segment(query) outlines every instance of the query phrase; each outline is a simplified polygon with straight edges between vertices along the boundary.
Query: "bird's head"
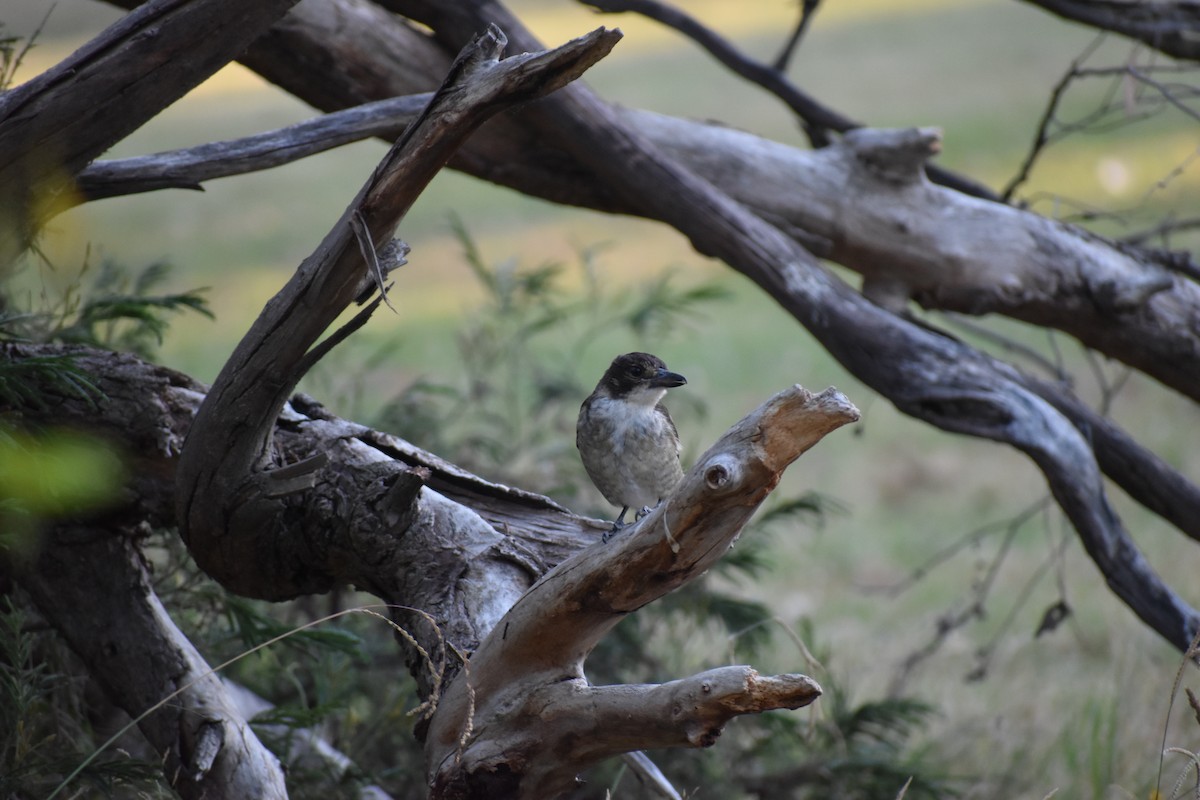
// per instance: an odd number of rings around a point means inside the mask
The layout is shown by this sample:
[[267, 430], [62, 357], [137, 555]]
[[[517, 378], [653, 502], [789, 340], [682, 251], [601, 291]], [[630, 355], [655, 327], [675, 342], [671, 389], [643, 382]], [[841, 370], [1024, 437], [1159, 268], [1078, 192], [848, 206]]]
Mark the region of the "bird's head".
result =
[[614, 359], [602, 378], [597, 388], [612, 397], [651, 406], [657, 403], [669, 388], [681, 386], [688, 382], [682, 375], [669, 371], [661, 359], [651, 354], [636, 352], [621, 355]]

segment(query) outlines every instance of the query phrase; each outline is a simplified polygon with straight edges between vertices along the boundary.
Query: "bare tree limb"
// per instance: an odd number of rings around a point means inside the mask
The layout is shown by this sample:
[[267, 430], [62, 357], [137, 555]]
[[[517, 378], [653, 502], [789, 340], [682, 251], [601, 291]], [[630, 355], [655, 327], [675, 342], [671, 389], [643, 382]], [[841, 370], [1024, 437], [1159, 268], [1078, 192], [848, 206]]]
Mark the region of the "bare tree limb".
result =
[[783, 73], [787, 69], [792, 57], [806, 32], [819, 7], [821, 0], [803, 0], [799, 3], [800, 11], [797, 23], [787, 41], [772, 65], [777, 70]]
[[[957, 308], [973, 313], [999, 311], [1029, 321], [1062, 325], [1089, 345], [1131, 363], [1190, 396], [1200, 398], [1200, 353], [1192, 324], [1200, 305], [1189, 282], [1174, 282], [1163, 292], [1162, 273], [1103, 241], [1029, 213], [992, 204], [973, 206], [976, 201], [904, 181], [872, 179], [872, 137], [809, 155], [735, 131], [674, 120], [642, 112], [622, 112], [638, 131], [737, 198], [756, 202], [759, 215], [826, 247], [822, 254], [878, 277], [886, 277], [888, 268], [904, 276], [898, 282], [928, 306]], [[486, 155], [468, 155], [460, 166], [542, 196], [651, 216], [632, 196], [615, 191], [611, 179], [597, 180], [596, 168], [564, 147], [554, 147], [555, 157], [545, 157], [547, 143], [572, 141], [528, 126], [514, 131], [508, 116], [504, 136], [475, 138], [508, 153], [502, 167]], [[308, 6], [301, 6], [258, 48], [253, 60], [282, 72], [287, 57], [315, 58], [304, 49], [316, 45]], [[341, 88], [309, 80], [312, 97], [368, 96], [372, 86], [388, 85], [391, 93], [418, 89], [387, 63], [358, 63], [354, 74], [370, 76], [370, 83], [357, 83], [340, 72]], [[319, 8], [339, 14], [334, 29], [365, 37], [413, 33], [359, 0], [342, 0]], [[438, 54], [418, 35], [381, 52], [402, 52], [420, 65], [438, 64]], [[1143, 497], [1143, 502], [1187, 508], [1195, 490], [1184, 480], [1161, 501]], [[1044, 299], [1023, 291], [997, 294], [997, 278], [1012, 269], [1013, 279], [999, 282], [1014, 288], [1046, 279]], [[538, 159], [529, 150], [523, 159], [509, 148], [517, 142], [541, 141]], [[846, 206], [846, 189], [867, 181], [859, 205]], [[1132, 463], [1118, 458], [1104, 461], [1106, 469], [1132, 471]], [[1012, 266], [998, 270], [979, 254], [1012, 259]], [[738, 153], [738, 170], [728, 169], [723, 153]], [[897, 248], [896, 230], [902, 230], [912, 249]], [[348, 57], [364, 59], [363, 51], [348, 50]], [[930, 270], [932, 257], [948, 260]], [[842, 217], [847, 207], [855, 209], [853, 219]], [[897, 214], [905, 208], [919, 209], [916, 214]], [[1163, 633], [1175, 642], [1177, 633]]]
[[[631, 109], [612, 109], [616, 115], [665, 153], [819, 254], [859, 272], [878, 286], [890, 286], [893, 303], [911, 294], [927, 307], [976, 315], [995, 313], [1065, 331], [1091, 348], [1137, 368], [1192, 399], [1200, 399], [1200, 293], [1190, 280], [1170, 280], [1169, 271], [1144, 253], [1123, 248], [1077, 228], [1024, 211], [917, 184], [880, 185], [853, 155], [853, 144], [808, 153], [719, 125], [699, 123]], [[322, 4], [301, 4], [247, 52], [242, 61], [309, 102], [324, 110], [434, 88], [432, 74], [444, 71], [448, 58], [438, 45], [367, 0], [330, 0]], [[550, 201], [627, 214], [645, 214], [554, 139], [540, 132], [522, 112], [492, 120], [450, 159], [451, 167]], [[314, 72], [311, 67], [334, 53], [345, 69]]]
[[1140, 444], [1110, 419], [1099, 414], [1063, 387], [1027, 376], [1024, 385], [1067, 417], [1087, 437], [1100, 469], [1136, 501], [1165, 520], [1192, 539], [1200, 541], [1200, 489], [1163, 459]]
[[[0, 268], [5, 267], [25, 249], [31, 236], [44, 220], [31, 217], [33, 209], [53, 208], [56, 196], [71, 191], [73, 177], [87, 164], [238, 55], [297, 0], [270, 0], [258, 3], [243, 3], [226, 0], [152, 0], [113, 24], [107, 30], [53, 68], [0, 96]], [[206, 30], [206, 35], [197, 39], [196, 30]]]
[[376, 136], [394, 140], [408, 122], [417, 117], [433, 95], [427, 93], [376, 101], [325, 115], [276, 130], [238, 139], [206, 144], [195, 147], [121, 159], [96, 161], [84, 169], [77, 178], [79, 194], [64, 199], [64, 211], [66, 204], [170, 188], [199, 189], [204, 181], [276, 167], [349, 143]]
[[[589, 687], [583, 674], [583, 662], [597, 643], [621, 618], [700, 575], [722, 557], [787, 466], [829, 432], [858, 418], [857, 409], [832, 388], [817, 396], [793, 386], [747, 416], [699, 458], [678, 488], [649, 515], [605, 547], [585, 550], [556, 567], [529, 590], [498, 623], [445, 692], [430, 727], [426, 751], [434, 775], [433, 798], [475, 796], [486, 786], [494, 797], [546, 798], [561, 795], [584, 766], [629, 750], [668, 746], [708, 746], [731, 716], [782, 707], [793, 708], [815, 701], [820, 688], [804, 675], [761, 679], [749, 667], [730, 667], [661, 686]], [[536, 758], [554, 742], [555, 759]], [[516, 784], [490, 785], [508, 774]]]
[[[816, 248], [818, 253], [863, 274], [865, 291], [890, 308], [901, 309], [910, 296], [927, 308], [972, 314], [995, 313], [1065, 331], [1090, 347], [1137, 368], [1187, 396], [1200, 401], [1200, 288], [1136, 251], [1121, 247], [1081, 229], [1025, 211], [972, 198], [918, 181], [895, 181], [872, 165], [878, 137], [901, 139], [900, 133], [852, 132], [837, 146], [809, 154], [735, 130], [695, 125], [642, 111], [621, 115], [655, 143], [669, 144], [666, 151], [741, 202], [751, 204], [756, 213]], [[909, 134], [925, 141], [927, 156], [940, 146], [934, 130]], [[738, 152], [737, 166], [724, 155]]]
[[[820, 688], [803, 676], [760, 677], [747, 667], [728, 668], [659, 687], [588, 687], [581, 666], [593, 644], [624, 615], [708, 569], [721, 556], [790, 462], [830, 431], [858, 417], [853, 407], [833, 389], [814, 396], [796, 387], [774, 398], [736, 426], [700, 459], [679, 491], [652, 514], [606, 547], [586, 549], [608, 526], [569, 516], [544, 498], [487, 483], [401, 441], [331, 417], [301, 397], [276, 422], [279, 448], [299, 462], [315, 451], [328, 454], [329, 474], [341, 476], [304, 493], [306, 505], [285, 511], [296, 544], [316, 541], [305, 527], [340, 529], [348, 497], [357, 505], [375, 483], [403, 477], [412, 464], [423, 460], [428, 482], [473, 500], [491, 499], [474, 507], [505, 535], [488, 540], [464, 528], [470, 511], [424, 491], [414, 519], [391, 522], [370, 507], [347, 524], [361, 528], [355, 548], [375, 559], [377, 571], [367, 586], [386, 598], [399, 595], [436, 615], [455, 642], [473, 649], [482, 633], [492, 633], [444, 695], [433, 721], [439, 731], [456, 724], [437, 720], [454, 713], [463, 691], [473, 692], [476, 735], [466, 749], [471, 755], [489, 751], [502, 733], [524, 725], [493, 702], [539, 685], [557, 708], [518, 740], [531, 746], [534, 737], [557, 745], [573, 731], [592, 731], [569, 758], [538, 758], [527, 787], [568, 779], [585, 764], [640, 746], [708, 746], [729, 717], [775, 708], [794, 708], [815, 700]], [[47, 418], [109, 432], [145, 465], [134, 470], [144, 483], [136, 494], [150, 504], [122, 514], [157, 519], [169, 513], [179, 441], [203, 397], [200, 388], [183, 377], [124, 355], [75, 348], [23, 345], [4, 348], [6, 358], [70, 353], [79, 367], [94, 375], [107, 399], [97, 408], [77, 397], [66, 397], [43, 410]], [[514, 603], [531, 581], [559, 562], [525, 601]], [[468, 587], [487, 585], [494, 612]], [[522, 576], [513, 589], [505, 588], [506, 572]], [[393, 526], [381, 532], [368, 528], [371, 519]], [[389, 570], [408, 575], [409, 584], [385, 576]], [[658, 719], [659, 702], [678, 710]], [[389, 448], [366, 458], [373, 441]], [[498, 715], [484, 727], [481, 714]], [[566, 673], [577, 677], [574, 683], [559, 680]], [[529, 788], [532, 797], [550, 796]], [[657, 721], [638, 723], [646, 714]]]
[[[281, 464], [302, 465], [322, 456], [321, 481], [309, 481], [311, 488], [281, 496], [289, 540], [306, 552], [338, 560], [371, 559], [370, 573], [361, 575], [361, 585], [389, 602], [428, 610], [442, 621], [445, 635], [460, 648], [470, 650], [531, 583], [554, 565], [599, 540], [608, 524], [575, 516], [546, 497], [484, 480], [399, 438], [335, 417], [310, 398], [297, 394], [276, 421], [272, 438]], [[183, 375], [128, 355], [75, 346], [6, 344], [0, 347], [0, 359], [15, 361], [48, 356], [65, 357], [93, 379], [103, 398], [98, 403], [45, 386], [45, 408], [25, 415], [43, 423], [81, 427], [107, 438], [132, 458], [130, 493], [139, 503], [124, 515], [131, 527], [144, 519], [157, 528], [173, 525], [179, 455], [207, 389]], [[418, 509], [403, 516], [405, 494], [419, 491]], [[474, 596], [472, 587], [489, 586], [487, 598]], [[258, 595], [277, 591], [265, 583]]]
[[1095, 50], [1100, 44], [1103, 38], [1097, 38], [1073, 61], [1068, 69], [1052, 88], [1047, 104], [1038, 123], [1033, 142], [1015, 175], [1000, 192], [1001, 199], [1006, 203], [1011, 201], [1014, 193], [1018, 187], [1025, 183], [1031, 173], [1035, 162], [1051, 139], [1050, 129], [1063, 96], [1070, 85], [1078, 76], [1078, 71], [1082, 64]]
[[1134, 39], [1175, 58], [1200, 61], [1200, 5], [1190, 0], [1159, 2], [1151, 0], [1051, 0], [1023, 0], [1060, 17], [1098, 29], [1110, 31]]
[[819, 147], [830, 143], [829, 132], [844, 132], [863, 125], [825, 106], [792, 84], [778, 68], [754, 60], [744, 55], [729, 41], [682, 10], [654, 0], [579, 0], [584, 4], [606, 13], [636, 13], [661, 23], [679, 32], [699, 45], [734, 73], [767, 90], [781, 99], [800, 119], [812, 144]]

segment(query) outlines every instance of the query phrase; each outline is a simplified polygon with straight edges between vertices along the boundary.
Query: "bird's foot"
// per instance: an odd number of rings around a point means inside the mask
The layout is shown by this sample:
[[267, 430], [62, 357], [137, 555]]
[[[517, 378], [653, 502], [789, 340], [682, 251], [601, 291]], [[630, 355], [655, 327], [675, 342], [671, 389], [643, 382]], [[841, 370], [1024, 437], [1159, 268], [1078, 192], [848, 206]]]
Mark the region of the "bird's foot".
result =
[[602, 542], [607, 543], [622, 530], [628, 526], [619, 519], [614, 521], [611, 529], [602, 535]]
[[635, 520], [640, 520], [646, 516], [650, 513], [652, 509], [648, 506], [643, 506], [640, 510], [636, 512], [635, 516]]

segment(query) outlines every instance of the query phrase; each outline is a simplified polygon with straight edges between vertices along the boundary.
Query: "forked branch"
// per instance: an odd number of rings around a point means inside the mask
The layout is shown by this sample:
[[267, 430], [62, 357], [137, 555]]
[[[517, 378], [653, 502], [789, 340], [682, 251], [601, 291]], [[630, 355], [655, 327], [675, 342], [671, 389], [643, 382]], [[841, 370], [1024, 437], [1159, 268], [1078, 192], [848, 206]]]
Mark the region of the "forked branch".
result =
[[496, 625], [446, 691], [430, 726], [426, 749], [436, 797], [555, 797], [570, 787], [575, 775], [589, 764], [623, 752], [651, 747], [711, 745], [724, 722], [736, 715], [806, 705], [820, 694], [816, 683], [799, 674], [762, 678], [749, 667], [731, 667], [662, 686], [591, 687], [584, 676], [584, 660], [602, 637], [625, 616], [699, 576], [723, 556], [789, 464], [831, 431], [858, 419], [858, 410], [833, 388], [816, 396], [797, 386], [777, 395], [731, 428], [693, 467], [675, 492], [635, 526], [610, 543], [589, 548], [568, 559], [538, 581]]

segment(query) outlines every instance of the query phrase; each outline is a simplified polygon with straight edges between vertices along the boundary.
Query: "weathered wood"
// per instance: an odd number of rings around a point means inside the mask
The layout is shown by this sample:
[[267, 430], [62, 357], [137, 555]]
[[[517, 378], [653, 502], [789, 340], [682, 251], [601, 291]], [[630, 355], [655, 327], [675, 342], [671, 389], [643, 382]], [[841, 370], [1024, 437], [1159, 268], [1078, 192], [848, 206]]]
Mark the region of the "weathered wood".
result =
[[1179, 2], [1168, 0], [1164, 2], [1116, 0], [1024, 0], [1062, 18], [1102, 30], [1111, 31], [1143, 43], [1147, 46], [1179, 59], [1200, 61], [1200, 9], [1195, 2]]
[[[442, 696], [430, 726], [426, 754], [434, 782], [433, 797], [480, 797], [485, 786], [491, 797], [550, 798], [566, 792], [577, 773], [590, 764], [627, 751], [653, 747], [710, 745], [731, 716], [783, 707], [794, 708], [816, 700], [820, 687], [803, 675], [761, 679], [748, 667], [733, 667], [662, 686], [591, 687], [584, 676], [584, 660], [598, 642], [622, 618], [702, 574], [726, 553], [748, 520], [791, 462], [830, 432], [858, 418], [858, 411], [843, 395], [831, 389], [816, 396], [797, 386], [776, 396], [735, 425], [697, 461], [676, 490], [649, 515], [611, 541], [576, 554], [540, 579], [501, 619]], [[491, 783], [495, 775], [505, 775], [512, 782], [501, 787]]]
[[[1048, 486], [1112, 589], [1145, 623], [1182, 651], [1200, 628], [1200, 614], [1170, 589], [1143, 559], [1108, 500], [1087, 435], [1027, 387], [1018, 370], [866, 299], [826, 270], [791, 237], [661, 151], [585, 87], [575, 84], [525, 112], [530, 124], [566, 149], [630, 206], [683, 232], [699, 252], [718, 257], [750, 278], [802, 323], [842, 365], [906, 413], [946, 430], [1006, 443], [1028, 455], [1045, 475]], [[880, 134], [854, 132], [874, 138], [849, 143], [856, 161], [869, 168], [872, 190], [883, 192], [889, 182], [909, 191], [929, 191], [914, 166], [927, 135], [877, 138]], [[486, 19], [506, 23], [521, 47], [536, 47], [536, 41], [505, 8], [489, 0], [477, 0], [446, 7], [424, 0], [387, 0], [390, 6], [411, 13], [449, 43]], [[1188, 347], [1200, 351], [1190, 333]]]
[[204, 181], [276, 167], [349, 143], [376, 136], [394, 140], [428, 103], [431, 94], [420, 94], [383, 100], [324, 115], [276, 130], [242, 138], [142, 156], [93, 162], [77, 178], [78, 195], [64, 198], [64, 204], [171, 188], [201, 189]]
[[[419, 608], [440, 622], [441, 634], [402, 618], [428, 652], [443, 658], [442, 637], [463, 653], [477, 650], [469, 669], [446, 688], [421, 664], [413, 664], [427, 698], [438, 688], [444, 695], [432, 720], [441, 742], [464, 721], [463, 692], [473, 692], [478, 704], [470, 753], [493, 763], [500, 736], [518, 736], [522, 745], [500, 749], [529, 758], [525, 796], [544, 797], [586, 764], [643, 747], [708, 745], [731, 716], [806, 704], [816, 698], [820, 688], [803, 676], [760, 677], [748, 667], [727, 668], [661, 686], [590, 687], [583, 677], [583, 658], [616, 620], [704, 572], [725, 552], [789, 463], [830, 431], [858, 417], [856, 409], [832, 389], [816, 396], [796, 387], [776, 397], [734, 427], [700, 459], [678, 491], [655, 512], [605, 546], [598, 543], [607, 523], [574, 517], [543, 497], [487, 482], [398, 439], [331, 416], [308, 398], [296, 397], [279, 418], [274, 439], [281, 459], [300, 464], [316, 453], [325, 454], [324, 480], [292, 498], [282, 515], [292, 542], [303, 542], [310, 557], [324, 556], [328, 573], [351, 572], [338, 563], [357, 557], [372, 563], [352, 570], [360, 585], [387, 601]], [[2, 352], [9, 359], [71, 354], [78, 367], [93, 375], [104, 396], [98, 406], [80, 397], [62, 397], [41, 411], [48, 420], [105, 432], [134, 458], [136, 507], [118, 510], [123, 521], [168, 525], [180, 444], [203, 398], [203, 387], [174, 372], [128, 356], [78, 347], [9, 345]], [[415, 468], [425, 471], [423, 480], [468, 503], [462, 506], [427, 488], [421, 490], [413, 513], [397, 516], [370, 504], [379, 486], [400, 483]], [[155, 687], [172, 678], [150, 664], [133, 671], [116, 662], [114, 695], [130, 714], [139, 714], [167, 693], [119, 686], [120, 678], [137, 675], [137, 684]], [[70, 599], [100, 590], [89, 577], [58, 567], [26, 575], [44, 597]], [[561, 712], [534, 725], [499, 701], [536, 689], [529, 702], [554, 700]], [[537, 753], [563, 736], [587, 730], [576, 751], [561, 759]], [[87, 630], [121, 627], [102, 604], [94, 604]], [[63, 552], [80, 564], [108, 563], [68, 548]], [[544, 574], [526, 600], [517, 599]], [[105, 532], [95, 540], [123, 541]], [[157, 602], [145, 591], [136, 602]], [[118, 576], [121, 570], [105, 568], [104, 576]]]

